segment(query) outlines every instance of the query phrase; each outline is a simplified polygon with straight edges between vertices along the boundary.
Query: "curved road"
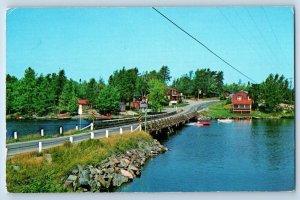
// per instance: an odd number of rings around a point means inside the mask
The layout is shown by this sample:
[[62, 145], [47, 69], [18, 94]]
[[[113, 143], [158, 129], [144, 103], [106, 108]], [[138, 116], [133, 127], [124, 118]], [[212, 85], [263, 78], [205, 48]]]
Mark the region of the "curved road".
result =
[[[7, 157], [12, 156], [18, 154], [27, 152], [36, 151], [39, 149], [39, 142], [42, 142], [42, 149], [46, 149], [52, 147], [63, 144], [65, 142], [70, 141], [70, 137], [72, 136], [74, 143], [91, 138], [91, 130], [86, 132], [69, 136], [64, 136], [56, 138], [43, 139], [39, 140], [35, 140], [24, 142], [19, 142], [8, 144], [6, 145], [7, 151]], [[185, 114], [192, 112], [196, 110], [202, 110], [208, 107], [208, 105], [216, 102], [219, 100], [214, 100], [210, 101], [189, 101], [189, 105], [182, 108], [178, 108], [178, 111], [184, 109], [181, 111], [172, 116], [175, 116]], [[114, 134], [120, 134], [120, 128], [122, 128], [123, 132], [130, 131], [132, 126], [133, 130], [139, 127], [138, 123], [133, 124], [125, 125], [118, 127], [113, 127], [104, 129], [94, 130], [94, 138], [102, 138], [106, 136], [106, 130], [109, 130], [109, 135]], [[169, 112], [176, 110], [175, 107], [167, 110]]]

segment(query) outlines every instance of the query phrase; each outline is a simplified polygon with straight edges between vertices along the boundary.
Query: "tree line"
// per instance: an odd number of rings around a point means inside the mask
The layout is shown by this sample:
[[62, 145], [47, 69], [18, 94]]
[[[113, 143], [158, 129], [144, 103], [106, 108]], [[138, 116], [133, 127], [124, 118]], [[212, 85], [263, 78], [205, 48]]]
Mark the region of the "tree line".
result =
[[[168, 99], [166, 98], [167, 88], [172, 78], [170, 74], [170, 70], [168, 66], [162, 66], [158, 71], [154, 70], [151, 71], [139, 72], [138, 68], [122, 68], [113, 72], [108, 79], [108, 83], [105, 83], [102, 78], [97, 81], [93, 78], [88, 81], [77, 81], [66, 77], [64, 69], [57, 73], [47, 74], [38, 74], [31, 68], [26, 69], [23, 77], [19, 79], [14, 76], [7, 74], [6, 79], [6, 108], [7, 114], [36, 115], [41, 116], [68, 112], [73, 113], [77, 112], [78, 107], [77, 103], [78, 99], [88, 99], [90, 103], [99, 111], [104, 114], [118, 111], [120, 102], [124, 102], [129, 108], [131, 102], [139, 97], [144, 97], [148, 98], [150, 107], [155, 111], [161, 110], [163, 106], [168, 105]], [[283, 75], [271, 74], [262, 83], [258, 84], [249, 83], [243, 85], [241, 81], [237, 83], [223, 84], [223, 77], [224, 75], [222, 71], [213, 71], [208, 68], [204, 68], [184, 74], [180, 78], [174, 79], [170, 86], [174, 87], [188, 98], [195, 98], [218, 97], [225, 100], [224, 91], [238, 91], [243, 90], [248, 91], [250, 96], [254, 101], [253, 108], [261, 110], [265, 112], [276, 112], [280, 111], [279, 103], [294, 103], [294, 90], [289, 84], [288, 80]]]
[[[144, 97], [149, 95], [153, 109], [158, 110], [162, 108], [161, 102], [165, 102], [165, 96], [167, 84], [171, 79], [170, 70], [167, 66], [162, 66], [159, 71], [153, 70], [140, 73], [137, 68], [126, 69], [124, 66], [121, 70], [117, 70], [109, 77], [107, 85], [102, 79], [97, 81], [93, 78], [88, 81], [77, 81], [67, 78], [63, 69], [58, 72], [46, 75], [38, 74], [30, 67], [26, 69], [23, 77], [19, 79], [8, 74], [6, 76], [6, 110], [7, 114], [18, 114], [31, 116], [36, 115], [41, 116], [51, 114], [55, 114], [68, 112], [72, 113], [77, 111], [78, 107], [77, 103], [78, 99], [88, 99], [90, 103], [102, 113], [115, 112], [119, 109], [119, 103], [123, 102], [128, 106], [137, 96]], [[159, 96], [154, 94], [160, 94]]]

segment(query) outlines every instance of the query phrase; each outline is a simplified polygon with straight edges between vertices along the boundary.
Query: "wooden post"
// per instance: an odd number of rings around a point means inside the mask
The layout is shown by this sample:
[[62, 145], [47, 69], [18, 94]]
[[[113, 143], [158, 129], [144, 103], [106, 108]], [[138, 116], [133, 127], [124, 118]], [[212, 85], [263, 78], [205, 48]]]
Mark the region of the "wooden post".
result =
[[108, 138], [109, 132], [107, 128], [106, 131], [106, 138]]
[[63, 134], [63, 127], [60, 127], [60, 134]]
[[44, 129], [42, 127], [41, 132], [41, 136], [44, 137]]
[[77, 124], [75, 128], [77, 131], [79, 129]]
[[91, 139], [94, 139], [94, 132], [91, 132]]
[[17, 131], [15, 131], [14, 134], [14, 139], [15, 139], [19, 138], [17, 136]]
[[39, 146], [39, 150], [38, 150], [40, 154], [42, 151], [42, 143], [43, 142], [39, 141], [38, 146]]
[[133, 125], [131, 125], [131, 132], [133, 132]]
[[70, 136], [70, 143], [73, 143], [73, 136]]
[[95, 124], [91, 123], [91, 130], [94, 130], [94, 125]]
[[121, 126], [120, 128], [120, 134], [124, 133], [123, 132], [123, 130]]

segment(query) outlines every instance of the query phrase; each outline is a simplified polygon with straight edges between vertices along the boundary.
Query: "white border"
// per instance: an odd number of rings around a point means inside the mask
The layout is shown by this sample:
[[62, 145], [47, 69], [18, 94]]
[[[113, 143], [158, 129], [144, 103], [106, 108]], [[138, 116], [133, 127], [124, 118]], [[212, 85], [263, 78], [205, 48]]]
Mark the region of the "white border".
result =
[[[300, 3], [295, 0], [270, 0], [266, 1], [258, 0], [226, 0], [226, 2], [221, 0], [187, 0], [183, 1], [177, 0], [149, 0], [146, 2], [139, 0], [63, 0], [0, 0], [0, 86], [0, 141], [0, 156], [1, 160], [0, 167], [0, 199], [34, 199], [34, 200], [43, 198], [44, 200], [53, 199], [59, 199], [64, 198], [64, 200], [89, 199], [101, 198], [102, 199], [120, 199], [125, 200], [135, 198], [141, 198], [146, 200], [151, 199], [170, 199], [175, 200], [184, 198], [193, 199], [205, 199], [209, 198], [214, 200], [218, 199], [227, 200], [253, 200], [267, 199], [278, 200], [293, 200], [300, 199], [300, 193], [297, 189], [297, 183], [299, 183], [299, 173], [296, 172], [296, 192], [221, 192], [199, 193], [120, 193], [98, 194], [10, 194], [6, 192], [5, 185], [5, 135], [6, 131], [5, 124], [5, 85], [6, 63], [6, 42], [5, 38], [6, 28], [6, 12], [7, 8], [22, 7], [107, 7], [146, 6], [264, 6], [280, 6], [285, 5], [290, 6], [294, 6], [295, 10], [295, 33], [300, 33], [299, 28], [300, 15], [296, 12], [300, 10]], [[295, 66], [296, 104], [299, 105], [299, 83], [296, 81], [300, 74]], [[296, 67], [299, 61], [299, 42], [295, 37], [295, 45], [296, 43], [295, 65]], [[296, 170], [299, 172], [299, 148], [296, 144]], [[299, 111], [298, 106], [296, 107], [296, 123], [299, 118]], [[296, 136], [299, 131], [298, 125], [296, 127]], [[296, 143], [299, 144], [299, 137], [296, 137]]]

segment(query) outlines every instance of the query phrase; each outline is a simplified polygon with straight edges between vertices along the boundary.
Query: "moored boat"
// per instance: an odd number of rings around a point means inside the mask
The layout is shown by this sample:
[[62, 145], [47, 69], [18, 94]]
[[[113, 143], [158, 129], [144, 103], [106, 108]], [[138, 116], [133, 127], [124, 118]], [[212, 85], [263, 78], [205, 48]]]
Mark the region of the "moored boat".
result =
[[195, 123], [197, 124], [195, 125], [204, 126], [208, 126], [212, 123], [208, 121], [199, 121]]
[[218, 122], [225, 123], [229, 123], [233, 122], [233, 120], [228, 118], [226, 119], [217, 119]]

